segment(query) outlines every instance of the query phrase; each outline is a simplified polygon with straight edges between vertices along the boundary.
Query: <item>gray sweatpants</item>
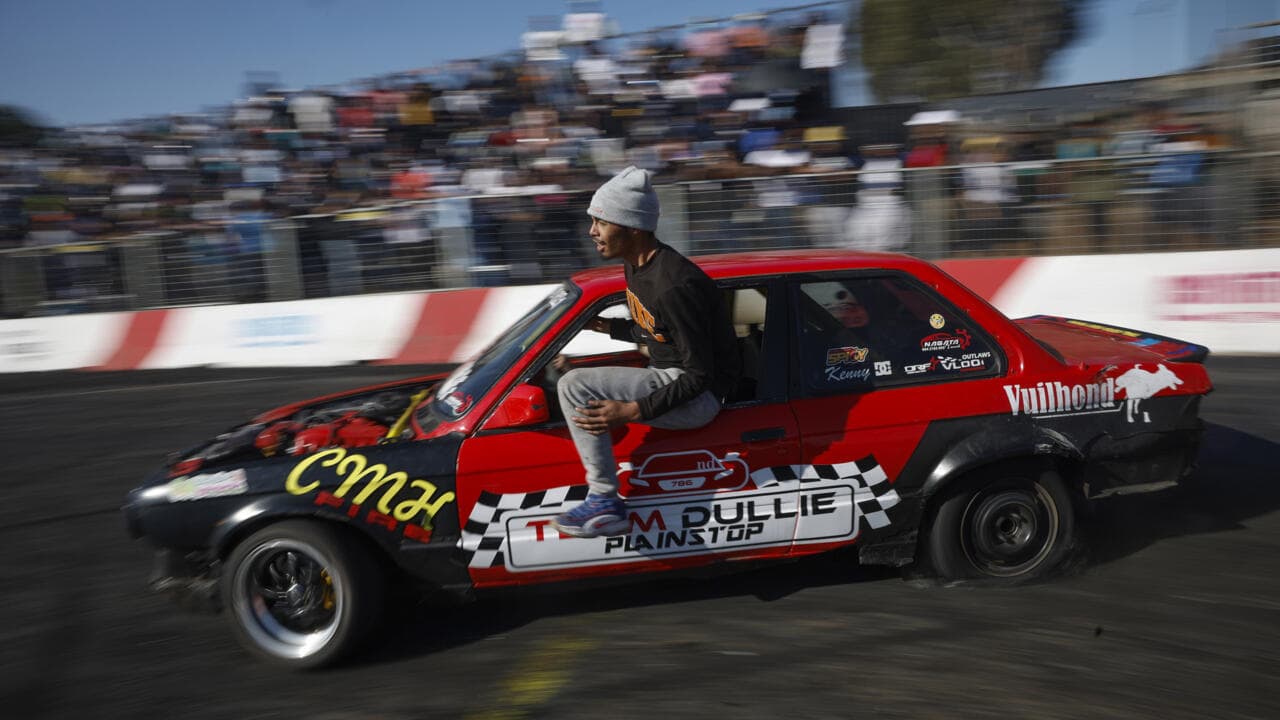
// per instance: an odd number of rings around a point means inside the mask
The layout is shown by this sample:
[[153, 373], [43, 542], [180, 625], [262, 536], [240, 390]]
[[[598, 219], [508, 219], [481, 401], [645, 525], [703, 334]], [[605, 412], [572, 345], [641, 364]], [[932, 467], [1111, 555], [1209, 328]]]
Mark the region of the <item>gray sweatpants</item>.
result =
[[[579, 408], [586, 408], [590, 400], [635, 401], [647, 396], [657, 389], [675, 381], [684, 371], [678, 368], [663, 369], [619, 367], [574, 368], [561, 377], [558, 384], [559, 400], [573, 440], [581, 458], [590, 492], [598, 495], [617, 496], [619, 486], [611, 436], [608, 432], [595, 436], [577, 427], [571, 420]], [[708, 424], [718, 413], [721, 407], [720, 402], [709, 390], [691, 400], [643, 424], [665, 429], [692, 429]]]

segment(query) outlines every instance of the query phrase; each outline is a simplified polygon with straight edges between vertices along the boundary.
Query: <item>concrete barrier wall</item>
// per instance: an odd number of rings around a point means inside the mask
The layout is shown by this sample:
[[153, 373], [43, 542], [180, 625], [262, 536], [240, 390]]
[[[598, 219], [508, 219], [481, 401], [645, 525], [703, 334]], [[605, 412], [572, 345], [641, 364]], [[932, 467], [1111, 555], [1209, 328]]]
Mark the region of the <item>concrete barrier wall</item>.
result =
[[[197, 307], [0, 321], [0, 373], [74, 369], [117, 370], [203, 366], [237, 367], [334, 365], [363, 362], [406, 364], [459, 362], [474, 354], [546, 294], [550, 285], [353, 296], [302, 301]], [[940, 262], [942, 267], [1012, 317], [1041, 313], [1067, 316], [1150, 331], [1203, 344], [1222, 354], [1280, 354], [1280, 249], [1147, 254], [975, 259]]]

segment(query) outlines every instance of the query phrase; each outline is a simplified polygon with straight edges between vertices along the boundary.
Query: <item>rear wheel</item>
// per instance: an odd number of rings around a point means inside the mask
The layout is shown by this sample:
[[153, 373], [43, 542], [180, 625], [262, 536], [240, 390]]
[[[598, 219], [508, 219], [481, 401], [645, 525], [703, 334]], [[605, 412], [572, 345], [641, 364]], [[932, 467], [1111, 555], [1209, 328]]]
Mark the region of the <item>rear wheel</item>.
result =
[[1009, 466], [988, 471], [962, 486], [943, 500], [929, 530], [927, 552], [932, 569], [940, 577], [946, 579], [983, 578], [1008, 582], [1015, 582], [1043, 576], [1061, 565], [1075, 544], [1075, 514], [1070, 496], [1060, 475], [1055, 470], [1025, 466]]
[[289, 520], [259, 530], [237, 545], [227, 560], [222, 583], [223, 602], [238, 640], [254, 653], [276, 663], [297, 668], [317, 667], [334, 661], [353, 650], [369, 634], [382, 603], [383, 579], [377, 562], [363, 546], [332, 527], [313, 522]]

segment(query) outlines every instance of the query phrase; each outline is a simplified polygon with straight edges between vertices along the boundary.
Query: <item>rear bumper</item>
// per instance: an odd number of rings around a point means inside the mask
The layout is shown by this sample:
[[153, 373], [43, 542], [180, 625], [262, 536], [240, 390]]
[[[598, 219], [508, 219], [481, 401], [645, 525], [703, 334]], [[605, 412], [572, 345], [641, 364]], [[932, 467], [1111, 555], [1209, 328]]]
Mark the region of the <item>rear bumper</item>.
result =
[[1176, 484], [1185, 478], [1194, 470], [1203, 435], [1203, 426], [1197, 422], [1197, 427], [1139, 434], [1123, 438], [1104, 437], [1096, 443], [1089, 454], [1087, 495], [1091, 499], [1161, 490]]

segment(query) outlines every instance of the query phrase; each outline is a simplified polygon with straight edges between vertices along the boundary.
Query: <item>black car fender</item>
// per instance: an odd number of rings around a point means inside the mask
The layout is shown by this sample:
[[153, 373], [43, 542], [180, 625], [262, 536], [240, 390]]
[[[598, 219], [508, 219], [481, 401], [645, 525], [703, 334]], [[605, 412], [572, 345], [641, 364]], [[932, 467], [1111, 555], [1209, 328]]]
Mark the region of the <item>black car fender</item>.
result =
[[1053, 428], [1046, 427], [1030, 419], [1010, 417], [999, 420], [986, 416], [981, 423], [975, 423], [971, 431], [958, 437], [942, 452], [925, 477], [919, 492], [922, 501], [926, 501], [946, 489], [952, 482], [979, 467], [1019, 458], [1055, 457], [1074, 462], [1084, 461], [1084, 452], [1069, 436]]
[[345, 522], [343, 516], [322, 512], [311, 503], [301, 503], [294, 495], [276, 494], [258, 497], [236, 509], [214, 524], [207, 543], [213, 557], [225, 558], [242, 539], [265, 526], [288, 519], [301, 519], [312, 518], [322, 521], [342, 524], [376, 542], [371, 533], [357, 523]]
[[904, 565], [913, 561], [921, 528], [930, 502], [967, 474], [981, 467], [1012, 460], [1035, 457], [1056, 458], [1074, 463], [1084, 460], [1078, 442], [1058, 430], [1038, 424], [1033, 418], [991, 415], [934, 421], [929, 424], [894, 485], [901, 501], [895, 511], [897, 519], [891, 526], [865, 533], [859, 540], [859, 558], [866, 564]]

